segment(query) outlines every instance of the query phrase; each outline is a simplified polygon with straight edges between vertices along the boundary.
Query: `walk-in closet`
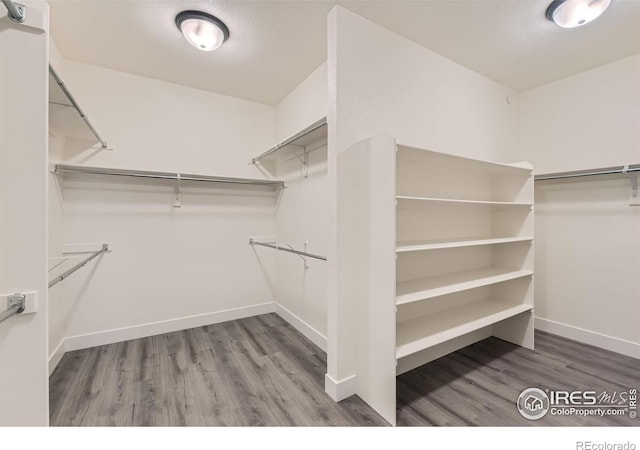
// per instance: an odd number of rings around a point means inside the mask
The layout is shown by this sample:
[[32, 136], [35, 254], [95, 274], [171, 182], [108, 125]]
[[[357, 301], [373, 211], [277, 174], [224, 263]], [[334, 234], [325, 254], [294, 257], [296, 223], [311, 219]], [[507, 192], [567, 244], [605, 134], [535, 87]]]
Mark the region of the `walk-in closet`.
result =
[[635, 0], [473, 1], [167, 1], [1, 0], [0, 29], [0, 426], [120, 427], [235, 426], [638, 426], [636, 393], [640, 382], [640, 2]]

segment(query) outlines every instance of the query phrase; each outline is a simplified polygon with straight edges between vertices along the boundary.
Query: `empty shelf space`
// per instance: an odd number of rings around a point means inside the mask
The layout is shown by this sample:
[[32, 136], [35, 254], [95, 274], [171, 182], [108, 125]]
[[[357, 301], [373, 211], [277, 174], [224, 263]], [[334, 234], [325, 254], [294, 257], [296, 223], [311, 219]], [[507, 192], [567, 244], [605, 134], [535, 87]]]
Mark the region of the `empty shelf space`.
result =
[[396, 305], [401, 305], [417, 301], [424, 300], [453, 293], [531, 276], [534, 272], [527, 270], [513, 270], [497, 268], [487, 268], [456, 273], [397, 283], [397, 288]]
[[515, 304], [497, 300], [484, 300], [456, 307], [397, 324], [396, 353], [396, 358], [399, 359], [453, 339], [533, 309], [529, 304]]
[[458, 239], [447, 239], [423, 242], [398, 242], [396, 250], [399, 253], [415, 251], [431, 250], [474, 246], [487, 245], [493, 245], [507, 243], [511, 243], [533, 241], [533, 237], [527, 236], [520, 237], [485, 238], [483, 239], [476, 238]]
[[397, 147], [398, 151], [398, 159], [417, 164], [422, 163], [426, 165], [435, 165], [447, 170], [456, 170], [460, 172], [482, 173], [487, 174], [498, 175], [521, 174], [525, 176], [532, 174], [533, 168], [528, 162], [521, 162], [510, 164], [475, 159], [407, 146], [399, 144]]
[[487, 201], [473, 200], [451, 199], [424, 197], [406, 196], [397, 196], [396, 198], [400, 205], [400, 202], [407, 202], [440, 205], [479, 206], [504, 207], [532, 207], [533, 203], [521, 202], [505, 202]]

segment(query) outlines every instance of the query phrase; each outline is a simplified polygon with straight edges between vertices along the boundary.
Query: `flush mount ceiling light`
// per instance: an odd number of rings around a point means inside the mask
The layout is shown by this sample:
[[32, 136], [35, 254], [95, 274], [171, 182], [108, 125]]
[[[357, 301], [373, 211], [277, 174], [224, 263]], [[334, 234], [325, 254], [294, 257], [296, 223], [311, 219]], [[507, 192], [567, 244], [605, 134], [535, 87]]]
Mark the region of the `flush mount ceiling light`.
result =
[[217, 18], [209, 14], [198, 11], [183, 11], [176, 16], [175, 21], [178, 28], [182, 33], [187, 41], [194, 47], [204, 51], [212, 51], [220, 47], [229, 38], [229, 31], [225, 24]]
[[598, 17], [607, 9], [612, 0], [554, 0], [549, 6], [546, 11], [546, 17], [561, 27], [566, 28], [573, 28], [582, 26], [594, 20]]

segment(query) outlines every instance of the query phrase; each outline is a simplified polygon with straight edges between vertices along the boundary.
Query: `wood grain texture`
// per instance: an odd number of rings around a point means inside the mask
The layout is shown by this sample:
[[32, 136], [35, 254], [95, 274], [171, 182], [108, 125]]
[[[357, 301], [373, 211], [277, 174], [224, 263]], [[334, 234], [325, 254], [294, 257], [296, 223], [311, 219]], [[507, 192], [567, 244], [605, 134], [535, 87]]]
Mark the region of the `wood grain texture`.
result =
[[536, 350], [532, 351], [495, 338], [489, 338], [399, 376], [397, 384], [397, 417], [399, 425], [469, 426], [640, 426], [640, 419], [631, 419], [628, 415], [612, 417], [553, 416], [549, 414], [537, 421], [530, 421], [520, 416], [516, 408], [516, 400], [523, 390], [530, 387], [554, 390], [586, 390], [618, 392], [640, 387], [640, 360], [634, 359], [536, 330]]
[[325, 353], [274, 313], [255, 317], [66, 353], [50, 378], [50, 422], [52, 426], [336, 426], [387, 425], [384, 420], [356, 395], [337, 404], [324, 391]]
[[[369, 426], [386, 425], [385, 421], [356, 396], [335, 404], [324, 392], [326, 357], [322, 351], [274, 313], [260, 316], [67, 353], [50, 379], [50, 412], [52, 426]], [[617, 391], [640, 387], [640, 361], [545, 333], [536, 331], [536, 352], [493, 338], [489, 338], [399, 376], [397, 380], [397, 425], [414, 426], [501, 426], [560, 425], [565, 426], [640, 425], [640, 419], [625, 417], [547, 417], [534, 422], [522, 418], [516, 410], [515, 401], [522, 390], [528, 387]]]

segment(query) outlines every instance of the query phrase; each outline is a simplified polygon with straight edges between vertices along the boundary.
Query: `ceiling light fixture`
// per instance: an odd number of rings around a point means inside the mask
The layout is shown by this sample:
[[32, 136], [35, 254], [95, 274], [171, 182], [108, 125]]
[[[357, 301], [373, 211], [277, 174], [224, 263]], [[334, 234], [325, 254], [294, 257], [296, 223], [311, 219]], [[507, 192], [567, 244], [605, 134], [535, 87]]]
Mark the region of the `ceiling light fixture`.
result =
[[546, 11], [546, 17], [561, 27], [566, 28], [573, 28], [582, 26], [594, 20], [598, 17], [607, 9], [612, 0], [554, 0], [549, 6]]
[[191, 45], [203, 51], [212, 51], [220, 47], [229, 38], [229, 31], [225, 24], [217, 18], [209, 14], [198, 11], [183, 11], [176, 16], [175, 23], [186, 39]]

